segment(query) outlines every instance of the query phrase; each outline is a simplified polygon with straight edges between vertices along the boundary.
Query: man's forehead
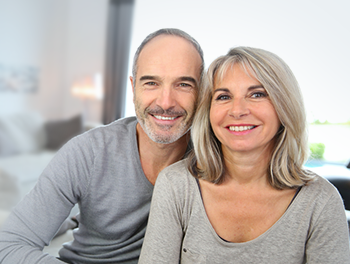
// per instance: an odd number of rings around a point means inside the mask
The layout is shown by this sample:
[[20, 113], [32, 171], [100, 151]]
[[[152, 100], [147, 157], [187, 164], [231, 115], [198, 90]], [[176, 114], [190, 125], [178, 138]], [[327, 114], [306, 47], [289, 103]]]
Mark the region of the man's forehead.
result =
[[200, 55], [192, 43], [182, 37], [169, 35], [160, 35], [153, 39], [148, 43], [145, 46], [141, 52], [137, 64], [137, 75], [139, 80], [142, 75], [156, 76], [169, 75], [173, 75], [173, 77], [188, 76], [198, 78], [199, 72], [202, 64]]
[[[154, 47], [168, 45], [177, 42], [187, 43], [188, 45], [192, 45], [189, 41], [182, 37], [176, 35], [172, 35], [163, 34], [159, 35], [150, 40], [142, 49], [140, 54], [144, 51], [148, 49], [152, 46], [156, 46]], [[175, 47], [176, 47], [176, 45], [172, 45]]]

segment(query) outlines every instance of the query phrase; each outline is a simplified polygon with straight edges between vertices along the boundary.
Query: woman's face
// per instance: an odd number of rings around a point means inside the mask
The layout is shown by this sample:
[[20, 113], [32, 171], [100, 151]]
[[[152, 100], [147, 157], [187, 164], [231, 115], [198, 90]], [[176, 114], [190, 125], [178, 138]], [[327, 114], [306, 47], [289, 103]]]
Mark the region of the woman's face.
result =
[[271, 150], [270, 146], [274, 144], [273, 139], [277, 132], [280, 126], [280, 121], [265, 89], [256, 79], [247, 75], [240, 64], [234, 64], [234, 67], [228, 69], [224, 75], [222, 81], [217, 82], [214, 86], [213, 96], [211, 104], [210, 117], [211, 126], [218, 140], [222, 143], [223, 153], [227, 151], [234, 152], [246, 152], [259, 151], [259, 153], [264, 153]]

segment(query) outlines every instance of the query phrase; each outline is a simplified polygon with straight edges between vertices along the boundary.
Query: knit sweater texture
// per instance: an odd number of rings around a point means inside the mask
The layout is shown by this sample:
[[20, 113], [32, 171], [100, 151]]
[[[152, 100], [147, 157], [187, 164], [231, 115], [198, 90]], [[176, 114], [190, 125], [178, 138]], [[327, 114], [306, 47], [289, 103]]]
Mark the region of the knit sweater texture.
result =
[[34, 188], [14, 209], [4, 226], [0, 234], [0, 263], [5, 264], [46, 264], [63, 263], [56, 258], [42, 252], [43, 247], [50, 242], [68, 215], [75, 204], [79, 204], [80, 213], [77, 217], [80, 227], [74, 231], [74, 240], [63, 245], [59, 253], [60, 258], [70, 263], [98, 264], [103, 263], [137, 263], [146, 228], [153, 186], [146, 178], [142, 169], [138, 151], [136, 135], [136, 128], [137, 120], [133, 117], [116, 121], [106, 126], [96, 128], [72, 139], [61, 149], [43, 172]]
[[178, 263], [189, 264], [210, 263], [265, 264], [278, 263], [299, 264], [303, 263], [314, 264], [341, 264], [350, 263], [349, 236], [346, 218], [343, 203], [338, 192], [326, 179], [316, 176], [315, 180], [302, 187], [300, 191], [283, 215], [272, 227], [255, 239], [242, 243], [234, 243], [225, 241], [218, 236], [208, 219], [196, 179], [187, 170], [186, 161], [181, 161], [168, 167], [160, 173], [157, 179], [154, 190], [149, 221], [139, 263], [143, 264], [156, 263]]

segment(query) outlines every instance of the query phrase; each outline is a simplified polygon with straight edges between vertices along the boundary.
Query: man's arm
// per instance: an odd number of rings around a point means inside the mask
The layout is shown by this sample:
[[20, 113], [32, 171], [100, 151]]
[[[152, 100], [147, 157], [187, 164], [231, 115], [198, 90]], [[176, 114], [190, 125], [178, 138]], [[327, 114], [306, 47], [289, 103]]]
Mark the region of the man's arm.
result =
[[87, 164], [91, 161], [84, 154], [83, 148], [74, 142], [78, 140], [73, 140], [63, 147], [57, 154], [42, 174], [33, 190], [15, 207], [4, 225], [0, 235], [0, 262], [4, 264], [23, 263], [29, 264], [54, 263], [63, 263], [54, 257], [42, 252], [44, 246], [48, 245], [64, 221], [68, 216], [72, 208], [82, 194], [85, 190], [88, 182], [85, 178], [89, 175], [89, 168]]

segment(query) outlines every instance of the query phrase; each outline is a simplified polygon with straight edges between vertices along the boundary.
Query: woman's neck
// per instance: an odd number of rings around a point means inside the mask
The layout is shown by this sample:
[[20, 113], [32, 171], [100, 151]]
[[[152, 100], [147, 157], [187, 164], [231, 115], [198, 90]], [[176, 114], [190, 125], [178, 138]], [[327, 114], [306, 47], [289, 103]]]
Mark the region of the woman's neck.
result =
[[226, 180], [232, 180], [236, 181], [241, 184], [255, 183], [259, 183], [268, 184], [268, 171], [271, 158], [271, 152], [268, 148], [260, 151], [250, 152], [233, 152], [223, 149], [223, 152], [226, 175], [225, 176]]

